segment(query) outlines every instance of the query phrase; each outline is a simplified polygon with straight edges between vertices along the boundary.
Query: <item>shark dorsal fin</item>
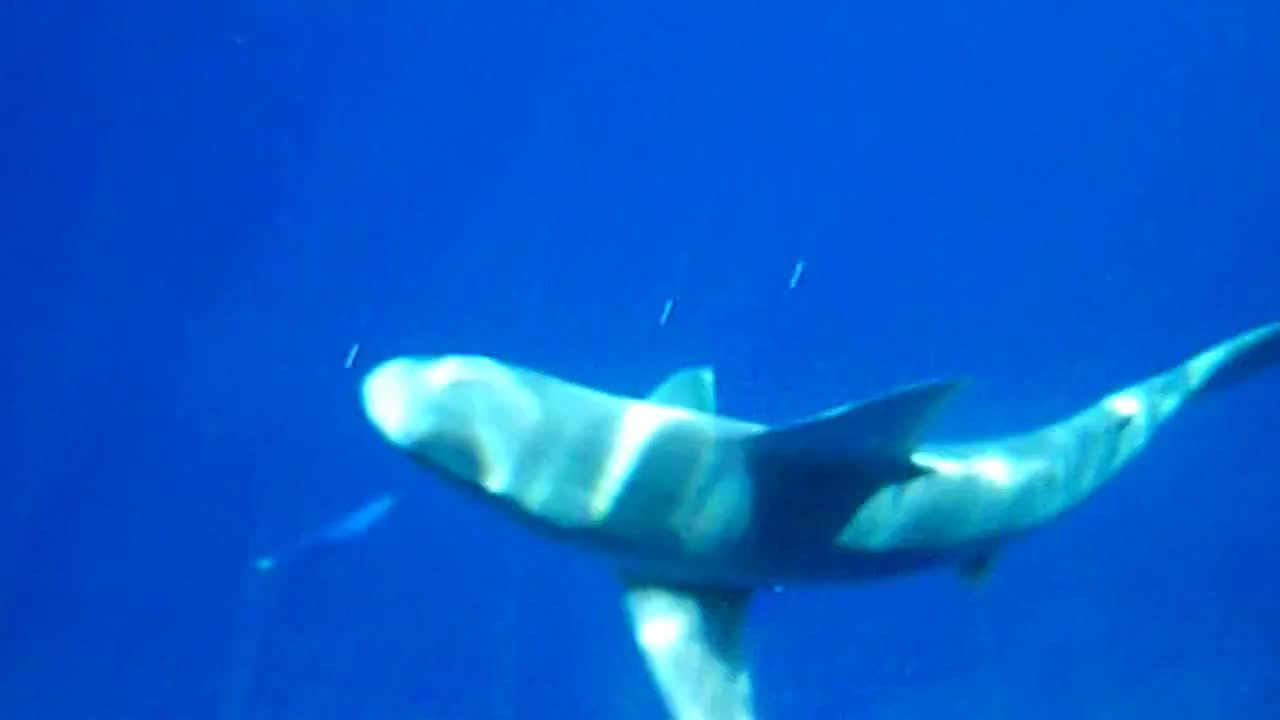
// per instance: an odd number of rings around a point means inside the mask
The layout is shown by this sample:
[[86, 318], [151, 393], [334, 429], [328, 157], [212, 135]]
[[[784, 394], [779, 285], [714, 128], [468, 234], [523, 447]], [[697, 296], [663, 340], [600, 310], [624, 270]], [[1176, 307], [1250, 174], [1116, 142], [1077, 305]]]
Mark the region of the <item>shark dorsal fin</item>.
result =
[[697, 366], [679, 370], [670, 375], [650, 393], [647, 399], [651, 402], [662, 405], [677, 407], [713, 415], [716, 411], [715, 385], [714, 372], [709, 366]]
[[958, 564], [957, 571], [962, 580], [973, 586], [983, 586], [988, 582], [997, 562], [999, 554], [999, 549], [992, 549], [979, 553]]
[[624, 578], [626, 610], [634, 637], [673, 720], [754, 720], [751, 674], [742, 641], [742, 632], [752, 592], [747, 589], [705, 589], [677, 587], [660, 583], [647, 583], [634, 578]]

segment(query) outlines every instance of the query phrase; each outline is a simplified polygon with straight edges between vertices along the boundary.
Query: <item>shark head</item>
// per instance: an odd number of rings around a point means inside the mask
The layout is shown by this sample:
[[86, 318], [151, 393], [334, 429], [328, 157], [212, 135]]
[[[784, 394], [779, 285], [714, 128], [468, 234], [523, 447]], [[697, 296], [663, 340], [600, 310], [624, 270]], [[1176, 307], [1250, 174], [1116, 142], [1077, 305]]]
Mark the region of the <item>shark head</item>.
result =
[[385, 441], [427, 468], [443, 472], [459, 480], [478, 483], [493, 493], [509, 476], [510, 467], [528, 433], [540, 417], [540, 402], [520, 383], [517, 373], [488, 358], [456, 355], [433, 358], [401, 357], [383, 362], [370, 371], [361, 385], [363, 412]]

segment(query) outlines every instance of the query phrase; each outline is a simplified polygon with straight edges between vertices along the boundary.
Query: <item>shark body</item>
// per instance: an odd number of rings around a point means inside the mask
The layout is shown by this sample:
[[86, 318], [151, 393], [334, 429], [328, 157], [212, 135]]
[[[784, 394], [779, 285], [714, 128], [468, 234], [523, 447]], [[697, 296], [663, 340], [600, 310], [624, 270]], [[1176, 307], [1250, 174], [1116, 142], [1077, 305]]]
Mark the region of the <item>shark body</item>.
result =
[[957, 566], [965, 575], [982, 575], [1006, 543], [1080, 505], [1148, 444], [1157, 429], [1193, 397], [1223, 388], [1280, 362], [1280, 322], [1240, 334], [1190, 358], [1178, 366], [1118, 391], [1060, 422], [1010, 436], [957, 444], [924, 442], [922, 434], [930, 419], [961, 383], [944, 380], [914, 385], [776, 427], [718, 415], [712, 371], [706, 367], [679, 370], [643, 399], [615, 395], [485, 357], [395, 358], [368, 373], [361, 389], [366, 415], [385, 440], [420, 464], [483, 496], [543, 533], [600, 553], [616, 567], [624, 586], [624, 604], [633, 634], [674, 720], [754, 720], [752, 681], [740, 636], [751, 597], [760, 588], [775, 585], [869, 580], [945, 566]]

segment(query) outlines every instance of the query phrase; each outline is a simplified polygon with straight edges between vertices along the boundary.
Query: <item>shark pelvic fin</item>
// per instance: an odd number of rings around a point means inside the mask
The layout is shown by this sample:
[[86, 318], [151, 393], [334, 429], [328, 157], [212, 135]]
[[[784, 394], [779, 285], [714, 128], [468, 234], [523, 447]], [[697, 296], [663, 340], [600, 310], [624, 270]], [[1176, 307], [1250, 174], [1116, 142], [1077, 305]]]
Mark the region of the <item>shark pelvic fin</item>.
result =
[[742, 643], [742, 630], [752, 593], [749, 589], [690, 589], [624, 578], [626, 611], [635, 640], [673, 720], [754, 720], [751, 676]]
[[708, 366], [697, 366], [676, 371], [665, 379], [647, 398], [651, 402], [662, 405], [677, 407], [713, 415], [716, 411], [716, 401], [714, 371]]
[[959, 564], [956, 569], [958, 574], [961, 579], [973, 586], [982, 586], [988, 582], [998, 560], [999, 554], [998, 550], [990, 550], [975, 555]]

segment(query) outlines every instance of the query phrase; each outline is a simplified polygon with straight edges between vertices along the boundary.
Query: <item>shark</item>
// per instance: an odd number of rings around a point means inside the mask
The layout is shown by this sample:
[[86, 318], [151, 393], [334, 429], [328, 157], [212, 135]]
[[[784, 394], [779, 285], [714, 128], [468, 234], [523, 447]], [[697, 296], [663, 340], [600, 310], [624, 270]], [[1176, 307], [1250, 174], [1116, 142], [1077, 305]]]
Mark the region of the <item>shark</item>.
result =
[[1191, 399], [1220, 392], [1280, 363], [1279, 321], [1240, 333], [1146, 379], [1113, 392], [1057, 422], [1010, 435], [962, 442], [933, 442], [924, 438], [937, 413], [968, 380], [944, 379], [916, 383], [774, 426], [718, 413], [713, 369], [705, 365], [676, 370], [644, 398], [619, 395], [479, 355], [401, 356], [382, 361], [365, 375], [359, 387], [364, 413], [384, 442], [436, 476], [490, 503], [542, 535], [604, 557], [618, 575], [626, 621], [666, 709], [675, 720], [755, 720], [756, 708], [744, 627], [754, 595], [780, 585], [865, 582], [947, 567], [973, 580], [987, 575], [1008, 543], [1078, 507], [1114, 478]]

